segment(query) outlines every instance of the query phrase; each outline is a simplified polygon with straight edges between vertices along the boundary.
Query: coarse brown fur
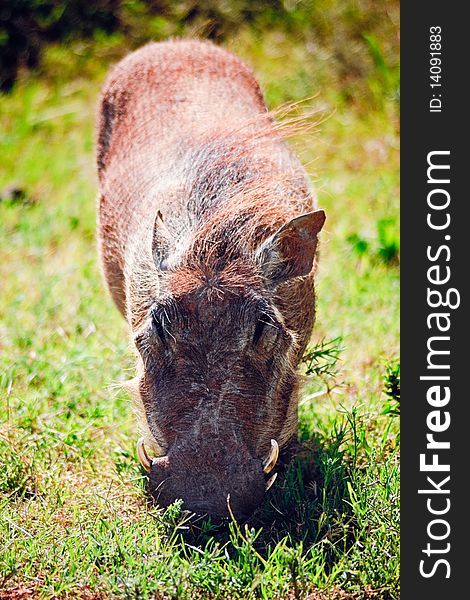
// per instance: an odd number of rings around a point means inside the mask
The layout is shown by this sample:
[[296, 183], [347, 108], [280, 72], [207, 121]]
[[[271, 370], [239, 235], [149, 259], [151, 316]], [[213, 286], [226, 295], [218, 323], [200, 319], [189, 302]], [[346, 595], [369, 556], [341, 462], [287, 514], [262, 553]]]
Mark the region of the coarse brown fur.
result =
[[295, 371], [310, 336], [314, 320], [314, 264], [317, 236], [325, 218], [322, 211], [314, 211], [314, 197], [304, 170], [287, 147], [266, 106], [254, 76], [237, 57], [211, 44], [195, 41], [173, 41], [149, 45], [128, 56], [113, 69], [103, 89], [99, 114], [97, 156], [100, 190], [98, 235], [105, 277], [113, 299], [128, 322], [139, 362], [135, 388], [146, 444], [164, 458], [155, 461], [150, 475], [151, 491], [162, 505], [181, 497], [190, 509], [217, 515], [227, 514], [226, 500], [229, 493], [234, 513], [240, 516], [249, 514], [261, 500], [264, 492], [263, 459], [269, 454], [272, 437], [283, 447], [297, 435], [298, 378]]

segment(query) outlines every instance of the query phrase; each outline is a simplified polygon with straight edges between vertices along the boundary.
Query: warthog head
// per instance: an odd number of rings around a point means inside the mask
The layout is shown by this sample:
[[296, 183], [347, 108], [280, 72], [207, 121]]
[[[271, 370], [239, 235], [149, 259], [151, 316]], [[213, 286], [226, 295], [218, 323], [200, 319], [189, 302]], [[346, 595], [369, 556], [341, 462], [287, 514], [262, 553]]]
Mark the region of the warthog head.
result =
[[271, 210], [270, 225], [263, 223], [263, 216], [254, 219], [252, 207], [250, 216], [240, 210], [235, 214], [222, 214], [197, 231], [184, 251], [177, 254], [171, 245], [169, 232], [159, 215], [154, 230], [153, 257], [159, 280], [159, 292], [134, 328], [133, 338], [141, 363], [138, 389], [149, 431], [147, 437], [139, 442], [138, 453], [143, 465], [150, 473], [150, 491], [160, 505], [166, 506], [178, 498], [182, 498], [186, 509], [219, 517], [227, 516], [232, 512], [238, 518], [248, 517], [262, 501], [265, 491], [273, 482], [279, 449], [295, 436], [297, 427], [297, 366], [313, 324], [314, 312], [312, 269], [318, 234], [326, 217], [321, 210], [286, 219]]

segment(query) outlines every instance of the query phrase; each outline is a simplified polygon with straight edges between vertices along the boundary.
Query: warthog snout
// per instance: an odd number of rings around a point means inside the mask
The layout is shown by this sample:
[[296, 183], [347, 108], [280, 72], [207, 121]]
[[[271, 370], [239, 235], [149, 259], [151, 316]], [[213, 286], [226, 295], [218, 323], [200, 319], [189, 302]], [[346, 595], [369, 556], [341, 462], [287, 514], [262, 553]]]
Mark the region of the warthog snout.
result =
[[183, 500], [183, 508], [198, 514], [209, 514], [213, 517], [219, 518], [230, 517], [230, 511], [237, 520], [247, 519], [261, 503], [272, 478], [272, 472], [278, 457], [278, 445], [273, 439], [270, 455], [265, 460], [251, 457], [247, 449], [230, 450], [212, 442], [212, 447], [189, 450], [187, 444], [179, 445], [171, 449], [167, 456], [151, 459], [146, 452], [144, 445], [140, 442], [139, 456], [144, 467], [151, 472], [149, 487], [150, 492], [160, 506], [167, 506], [178, 499]]

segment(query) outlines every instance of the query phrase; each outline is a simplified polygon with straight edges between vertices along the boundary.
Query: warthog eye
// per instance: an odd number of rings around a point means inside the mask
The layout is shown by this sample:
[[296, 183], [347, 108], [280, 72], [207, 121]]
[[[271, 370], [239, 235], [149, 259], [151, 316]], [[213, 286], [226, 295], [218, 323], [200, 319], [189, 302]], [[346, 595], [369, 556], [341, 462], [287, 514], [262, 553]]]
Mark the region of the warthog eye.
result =
[[256, 325], [253, 337], [253, 344], [256, 345], [259, 341], [261, 337], [266, 326], [265, 322], [259, 319]]
[[154, 307], [151, 311], [152, 323], [155, 331], [158, 336], [161, 340], [163, 342], [165, 342], [165, 332], [162, 321], [155, 308]]

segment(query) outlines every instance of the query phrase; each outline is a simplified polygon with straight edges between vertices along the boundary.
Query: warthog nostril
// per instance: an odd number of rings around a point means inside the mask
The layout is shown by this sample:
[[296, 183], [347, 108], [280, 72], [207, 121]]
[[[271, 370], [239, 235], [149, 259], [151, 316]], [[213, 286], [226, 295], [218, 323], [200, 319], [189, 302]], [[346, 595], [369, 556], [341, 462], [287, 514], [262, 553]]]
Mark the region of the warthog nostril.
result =
[[[183, 508], [199, 515], [208, 515], [219, 518], [230, 518], [232, 513], [238, 520], [248, 518], [262, 502], [266, 485], [261, 460], [247, 457], [240, 469], [239, 456], [235, 454], [232, 459], [226, 458], [225, 464], [194, 461], [194, 453], [186, 454], [170, 452], [168, 456], [152, 459], [148, 486], [148, 490], [159, 506], [166, 507], [178, 499], [183, 500]], [[227, 506], [227, 495], [231, 496], [230, 511]]]

